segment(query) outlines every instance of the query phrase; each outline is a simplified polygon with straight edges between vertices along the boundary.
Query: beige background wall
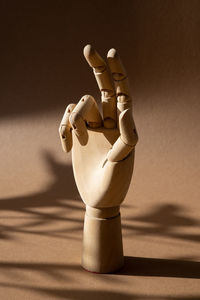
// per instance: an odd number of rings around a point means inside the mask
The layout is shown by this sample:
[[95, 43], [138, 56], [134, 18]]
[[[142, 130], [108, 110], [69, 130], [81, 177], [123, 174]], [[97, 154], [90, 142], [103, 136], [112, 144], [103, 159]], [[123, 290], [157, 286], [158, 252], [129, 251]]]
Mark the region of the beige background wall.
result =
[[[0, 264], [2, 270], [0, 274], [0, 299], [9, 299], [123, 299], [200, 299], [199, 281], [200, 275], [199, 267], [200, 167], [200, 99], [200, 0], [83, 1], [59, 1], [0, 1], [1, 32], [0, 111], [1, 162], [0, 175]], [[91, 71], [84, 60], [81, 49], [88, 43], [93, 44], [104, 57], [111, 47], [118, 49], [129, 75], [134, 104], [134, 115], [140, 138], [137, 148], [134, 176], [129, 192], [122, 208], [122, 216], [126, 265], [124, 271], [117, 275], [96, 275], [84, 272], [80, 267], [81, 243], [84, 209], [75, 185], [71, 168], [71, 158], [62, 153], [58, 136], [58, 126], [66, 105], [71, 102], [77, 102], [83, 94], [91, 94], [99, 100], [99, 93]]]

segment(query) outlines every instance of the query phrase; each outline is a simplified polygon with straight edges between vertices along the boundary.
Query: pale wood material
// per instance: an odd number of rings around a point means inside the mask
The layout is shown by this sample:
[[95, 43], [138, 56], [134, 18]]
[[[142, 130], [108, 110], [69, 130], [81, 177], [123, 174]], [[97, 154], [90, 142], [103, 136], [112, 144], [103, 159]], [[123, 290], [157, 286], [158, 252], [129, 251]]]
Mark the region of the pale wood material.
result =
[[89, 95], [84, 95], [81, 99], [76, 106], [72, 112], [69, 118], [69, 121], [76, 135], [80, 137], [85, 135], [85, 138], [87, 134], [87, 130], [86, 125], [91, 126], [89, 127], [96, 128], [101, 127], [102, 123], [102, 119], [96, 103], [96, 102], [93, 97]]
[[117, 118], [116, 114], [116, 99], [114, 85], [105, 62], [91, 45], [87, 45], [84, 49], [84, 55], [89, 64], [93, 69], [96, 80], [99, 88], [101, 92], [102, 100], [103, 111], [104, 127], [108, 128], [112, 128], [116, 127], [116, 122]]
[[61, 122], [59, 129], [61, 144], [64, 152], [68, 152], [71, 150], [72, 146], [72, 138], [71, 129], [71, 125], [69, 121], [70, 114], [71, 114], [76, 105], [74, 104], [69, 104], [66, 109], [62, 119]]
[[120, 113], [126, 109], [130, 108], [131, 110], [132, 106], [132, 103], [129, 89], [129, 85], [127, 75], [119, 56], [116, 50], [114, 49], [110, 49], [107, 55], [108, 62], [112, 75], [115, 87], [117, 99], [117, 111], [118, 117]]
[[105, 62], [95, 50], [88, 44], [84, 50], [85, 57], [89, 64], [93, 69], [96, 80], [102, 95], [103, 113], [102, 118], [96, 102], [92, 96], [88, 95], [83, 96], [76, 106], [74, 104], [68, 106], [61, 123], [59, 130], [62, 146], [64, 151], [69, 151], [72, 147], [72, 157], [74, 176], [80, 195], [86, 206], [86, 213], [85, 217], [82, 262], [83, 267], [89, 271], [106, 273], [115, 271], [123, 265], [123, 251], [121, 234], [120, 205], [124, 199], [129, 187], [133, 171], [135, 147], [138, 137], [132, 115], [132, 105], [128, 85], [128, 81], [126, 73], [118, 55], [115, 49], [111, 49], [108, 53], [108, 61], [110, 72]]
[[[85, 138], [77, 137], [73, 130], [73, 142], [72, 153], [73, 169], [76, 182], [79, 192], [84, 203], [92, 207], [100, 208], [117, 206], [121, 204], [125, 197], [131, 180], [133, 168], [134, 154], [133, 147], [129, 145], [129, 156], [125, 151], [125, 155], [121, 155], [122, 151], [126, 150], [126, 146], [124, 143], [119, 152], [114, 152], [113, 156], [118, 154], [120, 157], [113, 159], [114, 161], [109, 160], [109, 155], [118, 144], [119, 133], [118, 129], [111, 129], [101, 128], [97, 129], [87, 129], [87, 141], [85, 145]], [[124, 156], [128, 157], [124, 160]]]
[[[84, 222], [83, 244], [82, 257], [82, 264], [83, 268], [92, 272], [105, 273], [110, 273], [120, 269], [124, 263], [123, 250], [121, 228], [121, 218], [119, 212], [119, 207], [112, 210], [111, 212], [111, 208], [109, 214], [115, 213], [115, 215], [108, 218], [102, 216], [107, 214], [103, 209], [96, 209], [96, 211], [86, 210]], [[98, 218], [95, 216], [98, 215]]]

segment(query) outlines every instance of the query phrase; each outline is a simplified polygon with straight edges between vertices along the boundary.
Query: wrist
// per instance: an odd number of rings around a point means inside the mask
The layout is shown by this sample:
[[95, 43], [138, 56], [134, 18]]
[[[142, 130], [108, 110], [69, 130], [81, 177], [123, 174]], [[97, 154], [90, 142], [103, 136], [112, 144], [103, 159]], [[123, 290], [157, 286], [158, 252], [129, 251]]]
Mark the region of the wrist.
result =
[[102, 219], [107, 219], [117, 217], [119, 215], [120, 207], [120, 206], [111, 207], [101, 208], [96, 208], [86, 205], [86, 215], [88, 215], [90, 217]]

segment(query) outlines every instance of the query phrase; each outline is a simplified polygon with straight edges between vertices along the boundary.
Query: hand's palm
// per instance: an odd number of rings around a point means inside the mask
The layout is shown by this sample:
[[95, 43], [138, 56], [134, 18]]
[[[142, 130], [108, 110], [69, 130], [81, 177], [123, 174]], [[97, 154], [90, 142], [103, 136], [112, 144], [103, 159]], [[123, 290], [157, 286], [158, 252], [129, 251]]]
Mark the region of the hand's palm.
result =
[[107, 159], [107, 155], [112, 146], [119, 136], [119, 131], [116, 129], [109, 129], [101, 128], [97, 130], [88, 130], [88, 140], [86, 145], [82, 145], [75, 134], [73, 136], [73, 143], [72, 154], [74, 174], [81, 197], [86, 204], [93, 207], [111, 207], [120, 205], [126, 195], [131, 178], [133, 169], [134, 151], [125, 160], [118, 162], [112, 162]]

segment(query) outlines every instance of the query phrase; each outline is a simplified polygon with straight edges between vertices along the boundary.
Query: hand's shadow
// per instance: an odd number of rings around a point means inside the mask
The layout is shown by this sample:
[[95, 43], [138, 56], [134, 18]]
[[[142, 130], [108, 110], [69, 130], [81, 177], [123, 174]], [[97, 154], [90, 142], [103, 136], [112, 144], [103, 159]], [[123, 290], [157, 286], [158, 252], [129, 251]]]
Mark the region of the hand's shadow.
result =
[[178, 260], [164, 259], [148, 258], [144, 258], [125, 256], [125, 262], [124, 266], [121, 270], [116, 273], [117, 275], [140, 276], [151, 276], [168, 277], [191, 278], [200, 278], [200, 262], [188, 261]]
[[199, 233], [186, 233], [184, 229], [190, 227], [195, 228], [195, 229], [199, 228], [200, 223], [198, 219], [191, 218], [188, 214], [186, 208], [182, 206], [175, 204], [163, 203], [162, 205], [158, 205], [154, 207], [146, 213], [126, 218], [128, 222], [122, 227], [127, 230], [127, 235], [131, 234], [135, 236], [137, 235], [148, 236], [157, 236], [166, 237], [172, 239], [180, 239], [186, 241], [190, 241], [198, 243], [200, 242], [200, 237]]
[[[2, 224], [0, 230], [0, 239], [6, 239], [17, 238], [21, 233], [26, 234], [32, 234], [52, 237], [73, 239], [77, 237], [71, 233], [75, 232], [81, 232], [83, 225], [83, 221], [82, 219], [70, 214], [73, 211], [81, 212], [84, 208], [76, 187], [71, 166], [60, 162], [59, 162], [49, 151], [42, 152], [50, 180], [48, 184], [40, 189], [32, 193], [14, 197], [6, 198], [0, 198], [0, 208], [1, 212], [5, 211], [9, 214], [4, 216], [7, 220], [14, 218], [24, 219], [24, 223], [15, 224], [9, 226]], [[57, 227], [58, 222], [62, 222], [62, 226]], [[44, 227], [51, 224], [51, 229], [46, 228]]]

